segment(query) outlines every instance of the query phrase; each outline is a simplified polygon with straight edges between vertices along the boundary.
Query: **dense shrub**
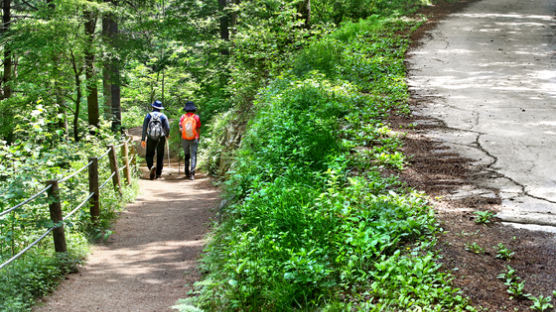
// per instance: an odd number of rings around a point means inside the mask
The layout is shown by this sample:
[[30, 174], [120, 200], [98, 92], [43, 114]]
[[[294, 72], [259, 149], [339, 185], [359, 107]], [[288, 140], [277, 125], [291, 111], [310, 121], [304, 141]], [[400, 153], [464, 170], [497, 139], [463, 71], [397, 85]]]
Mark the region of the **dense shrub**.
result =
[[207, 275], [197, 286], [197, 296], [181, 302], [178, 308], [184, 311], [290, 311], [294, 310], [353, 311], [462, 311], [467, 302], [448, 284], [449, 278], [440, 271], [430, 247], [434, 244], [437, 226], [431, 209], [422, 195], [406, 189], [396, 177], [386, 173], [403, 168], [404, 156], [398, 151], [400, 138], [384, 124], [390, 114], [407, 111], [407, 88], [404, 81], [403, 56], [408, 43], [404, 33], [414, 25], [412, 21], [374, 16], [366, 20], [349, 23], [322, 40], [316, 40], [298, 55], [290, 72], [276, 79], [260, 93], [254, 105], [255, 113], [248, 125], [226, 185], [232, 203], [222, 210], [223, 222], [214, 232], [203, 262]]

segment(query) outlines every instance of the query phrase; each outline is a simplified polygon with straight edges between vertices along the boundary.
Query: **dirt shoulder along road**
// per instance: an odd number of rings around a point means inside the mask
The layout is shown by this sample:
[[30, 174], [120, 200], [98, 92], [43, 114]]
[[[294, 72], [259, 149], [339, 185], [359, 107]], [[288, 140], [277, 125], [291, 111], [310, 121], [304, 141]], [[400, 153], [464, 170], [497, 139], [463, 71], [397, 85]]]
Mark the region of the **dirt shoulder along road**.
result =
[[204, 239], [209, 229], [211, 219], [220, 200], [219, 193], [208, 178], [201, 176], [194, 181], [186, 180], [170, 170], [165, 169], [162, 179], [152, 181], [144, 179], [140, 180], [140, 196], [122, 212], [114, 228], [114, 233], [108, 240], [106, 244], [94, 246], [86, 264], [80, 268], [79, 273], [69, 275], [53, 294], [36, 307], [33, 311], [56, 311], [89, 312], [93, 311], [146, 312], [175, 311], [169, 308], [180, 298], [184, 298], [192, 283], [201, 278], [197, 268], [197, 261], [205, 243]]
[[[399, 118], [392, 122], [408, 129], [404, 151], [411, 155], [410, 166], [402, 175], [410, 185], [439, 197], [433, 202], [442, 226], [446, 231], [440, 238], [439, 251], [443, 257], [444, 269], [454, 274], [456, 283], [474, 304], [492, 311], [528, 311], [532, 303], [523, 297], [511, 299], [504, 282], [496, 277], [511, 265], [525, 284], [524, 293], [548, 296], [556, 289], [556, 210], [556, 111], [555, 20], [556, 2], [552, 0], [484, 0], [448, 3], [429, 9], [434, 18], [416, 34], [416, 44], [408, 54], [407, 66], [414, 114], [413, 118]], [[474, 223], [477, 210], [495, 212], [497, 217], [487, 224]], [[515, 253], [510, 260], [499, 259], [499, 243]]]

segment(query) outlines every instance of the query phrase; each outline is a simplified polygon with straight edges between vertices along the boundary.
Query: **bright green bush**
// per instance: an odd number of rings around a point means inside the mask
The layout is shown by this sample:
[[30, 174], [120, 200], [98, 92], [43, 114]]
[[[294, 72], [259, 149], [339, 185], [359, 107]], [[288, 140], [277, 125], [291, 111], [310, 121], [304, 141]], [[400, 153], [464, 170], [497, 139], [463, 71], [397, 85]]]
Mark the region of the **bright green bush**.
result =
[[[438, 228], [431, 208], [423, 195], [407, 190], [397, 177], [386, 173], [404, 168], [405, 158], [399, 151], [400, 137], [386, 126], [388, 115], [406, 112], [408, 95], [403, 60], [410, 31], [418, 22], [400, 18], [371, 16], [368, 20], [346, 23], [337, 31], [324, 38], [314, 39], [293, 61], [291, 70], [260, 91], [254, 105], [253, 117], [249, 122], [226, 183], [230, 204], [221, 211], [223, 222], [215, 229], [203, 260], [204, 280], [196, 284], [196, 296], [183, 301], [175, 308], [185, 311], [453, 311], [473, 310], [459, 292], [449, 285], [450, 277], [442, 272], [432, 249]], [[375, 5], [387, 4], [373, 1]]]

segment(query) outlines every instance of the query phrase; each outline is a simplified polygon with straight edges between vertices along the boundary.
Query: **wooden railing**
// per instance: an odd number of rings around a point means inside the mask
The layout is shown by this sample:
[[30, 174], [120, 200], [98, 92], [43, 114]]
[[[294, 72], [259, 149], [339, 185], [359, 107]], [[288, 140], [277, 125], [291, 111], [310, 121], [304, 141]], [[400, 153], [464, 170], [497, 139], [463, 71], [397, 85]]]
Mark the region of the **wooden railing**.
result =
[[[53, 232], [54, 246], [56, 252], [67, 252], [65, 233], [64, 230], [64, 222], [70, 218], [88, 203], [89, 203], [91, 221], [96, 224], [100, 215], [100, 192], [111, 180], [115, 190], [121, 197], [122, 193], [121, 176], [122, 170], [126, 185], [130, 185], [132, 181], [132, 167], [136, 167], [136, 153], [133, 153], [133, 157], [129, 159], [129, 144], [131, 137], [117, 146], [109, 145], [107, 150], [99, 157], [90, 157], [88, 164], [59, 180], [51, 180], [46, 182], [45, 188], [14, 206], [4, 211], [0, 212], [0, 219], [20, 209], [25, 205], [40, 197], [42, 194], [47, 193], [50, 213], [50, 218], [54, 224], [36, 239], [16, 254], [12, 254], [11, 258], [0, 264], [0, 270], [4, 268], [19, 258], [45, 238], [49, 233]], [[67, 215], [63, 216], [59, 187], [60, 184], [69, 180], [85, 170], [88, 169], [89, 194], [83, 201], [70, 211]], [[111, 174], [102, 184], [99, 184], [99, 161], [107, 156], [109, 157]], [[121, 156], [123, 165], [120, 169], [118, 165], [117, 148], [121, 148]]]

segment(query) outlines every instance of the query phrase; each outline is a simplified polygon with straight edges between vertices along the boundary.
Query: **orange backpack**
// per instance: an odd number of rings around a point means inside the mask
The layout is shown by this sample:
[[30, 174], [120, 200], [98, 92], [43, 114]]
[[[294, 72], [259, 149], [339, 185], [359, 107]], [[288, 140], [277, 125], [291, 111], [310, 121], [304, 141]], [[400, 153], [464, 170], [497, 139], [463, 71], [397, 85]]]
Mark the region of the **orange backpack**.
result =
[[181, 125], [182, 129], [182, 138], [186, 140], [192, 140], [196, 139], [197, 135], [197, 122], [194, 114], [189, 115], [185, 114]]

